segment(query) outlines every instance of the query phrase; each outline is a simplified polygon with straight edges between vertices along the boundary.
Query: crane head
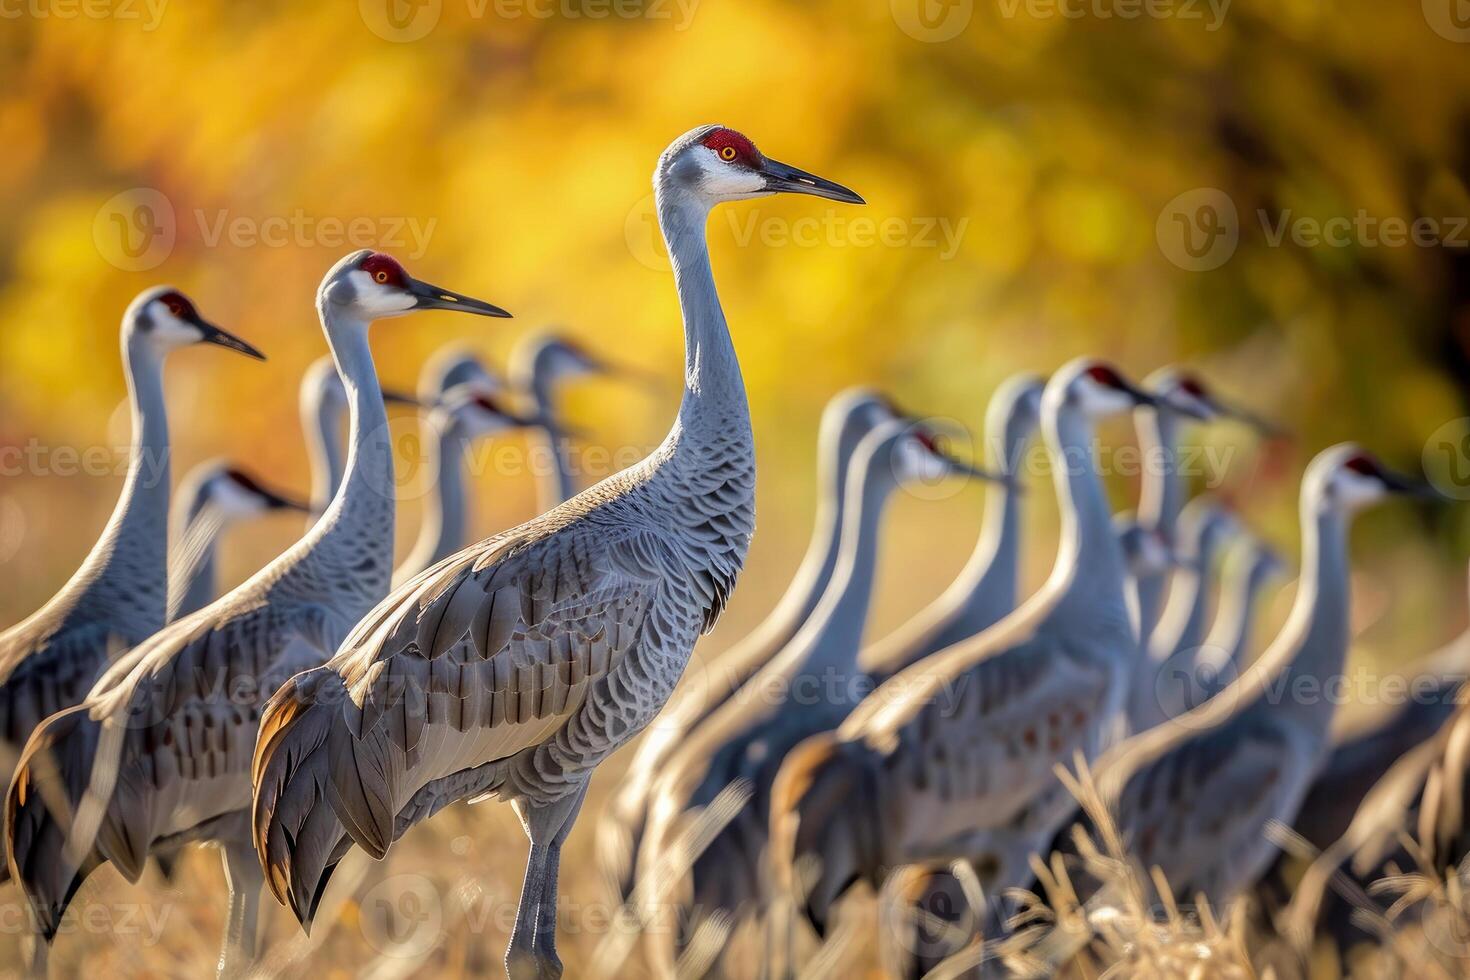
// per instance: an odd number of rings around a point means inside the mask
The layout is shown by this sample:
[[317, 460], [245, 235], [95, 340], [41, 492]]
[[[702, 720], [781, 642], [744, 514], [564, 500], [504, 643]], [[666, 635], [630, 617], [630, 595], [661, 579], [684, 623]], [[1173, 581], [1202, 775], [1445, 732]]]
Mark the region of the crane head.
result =
[[865, 204], [859, 195], [844, 186], [764, 156], [748, 137], [726, 126], [710, 125], [695, 129], [674, 142], [661, 159], [659, 173], [661, 179], [671, 181], [711, 204], [762, 197], [778, 193], [801, 193], [845, 203]]
[[237, 466], [229, 466], [221, 470], [212, 484], [213, 499], [235, 515], [246, 516], [280, 510], [287, 510], [307, 513], [310, 507], [304, 502], [264, 485], [252, 475]]
[[1390, 470], [1374, 456], [1354, 444], [1345, 443], [1323, 450], [1309, 465], [1303, 480], [1303, 498], [1315, 501], [1317, 508], [1348, 513], [1358, 511], [1393, 495], [1404, 495], [1440, 500], [1440, 495], [1423, 480]]
[[124, 336], [144, 339], [160, 354], [182, 347], [200, 343], [221, 346], [260, 360], [266, 359], [261, 352], [238, 337], [205, 320], [198, 312], [193, 302], [178, 290], [167, 286], [159, 286], [145, 291], [135, 298], [124, 318]]
[[450, 390], [444, 397], [437, 410], [445, 415], [439, 421], [441, 425], [446, 422], [458, 428], [465, 438], [472, 440], [514, 429], [531, 427], [538, 424], [538, 420], [515, 412], [498, 398], [480, 390], [471, 382]]
[[415, 311], [437, 309], [452, 310], [492, 317], [509, 317], [510, 313], [489, 303], [416, 279], [410, 275], [397, 260], [387, 254], [364, 249], [350, 254], [336, 264], [323, 281], [320, 293], [321, 302], [346, 308], [350, 315], [364, 322], [403, 315]]
[[436, 403], [453, 389], [469, 383], [477, 390], [493, 396], [505, 388], [503, 380], [489, 368], [478, 353], [460, 344], [452, 344], [437, 351], [427, 359], [421, 371], [417, 389], [419, 401], [424, 404]]
[[1044, 410], [1059, 413], [1065, 410], [1077, 411], [1085, 418], [1100, 419], [1121, 413], [1139, 405], [1158, 405], [1160, 399], [1129, 381], [1113, 366], [1101, 360], [1084, 357], [1076, 359], [1055, 372], [1047, 383], [1043, 396]]
[[1166, 405], [1177, 413], [1205, 421], [1228, 419], [1243, 422], [1263, 435], [1274, 438], [1285, 436], [1284, 430], [1250, 411], [1222, 400], [1214, 390], [1194, 373], [1176, 368], [1166, 368], [1150, 376], [1144, 382]]

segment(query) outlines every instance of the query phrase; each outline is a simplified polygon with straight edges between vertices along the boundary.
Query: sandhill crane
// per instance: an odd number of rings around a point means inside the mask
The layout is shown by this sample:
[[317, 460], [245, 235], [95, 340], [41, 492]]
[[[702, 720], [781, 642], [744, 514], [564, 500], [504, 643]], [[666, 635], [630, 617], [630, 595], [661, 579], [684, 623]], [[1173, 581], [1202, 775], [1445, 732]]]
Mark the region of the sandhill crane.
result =
[[[1130, 730], [1138, 733], [1195, 706], [1188, 684], [1196, 675], [1195, 664], [1206, 633], [1217, 555], [1240, 528], [1233, 514], [1209, 497], [1200, 497], [1190, 501], [1181, 511], [1173, 547], [1181, 562], [1172, 577], [1163, 614], [1150, 635], [1130, 696], [1128, 712]], [[1182, 680], [1186, 690], [1177, 689]]]
[[261, 707], [278, 685], [295, 672], [323, 662], [349, 630], [388, 590], [393, 544], [392, 455], [383, 403], [368, 342], [369, 323], [415, 310], [451, 309], [489, 316], [508, 316], [502, 309], [413, 279], [389, 256], [364, 250], [347, 255], [328, 272], [316, 296], [320, 320], [348, 394], [350, 443], [344, 479], [333, 502], [311, 531], [276, 560], [222, 598], [154, 635], [112, 666], [79, 706], [47, 718], [29, 742], [4, 806], [8, 862], [33, 911], [40, 934], [33, 947], [37, 963], [42, 962], [76, 886], [102, 862], [109, 862], [135, 882], [151, 849], [168, 852], [190, 841], [213, 841], [223, 848], [231, 896], [220, 971], [236, 973], [253, 957], [261, 874], [249, 836], [250, 764]]
[[1219, 603], [1208, 633], [1193, 664], [1193, 679], [1198, 695], [1196, 705], [1224, 688], [1237, 676], [1254, 633], [1257, 612], [1264, 587], [1273, 579], [1281, 575], [1286, 567], [1282, 558], [1270, 545], [1248, 534], [1243, 534], [1230, 549], [1223, 564]]
[[[955, 581], [931, 604], [902, 627], [861, 652], [861, 664], [879, 681], [928, 655], [987, 629], [1015, 608], [1019, 576], [1020, 516], [1020, 492], [1014, 478], [994, 482], [987, 488], [983, 529], [971, 556]], [[1044, 380], [1033, 374], [1021, 374], [1007, 380], [995, 390], [987, 407], [984, 442], [994, 470], [1015, 477], [1039, 422], [1040, 399]]]
[[535, 420], [520, 416], [490, 395], [475, 391], [473, 384], [465, 384], [442, 395], [438, 405], [429, 411], [424, 420], [426, 437], [424, 459], [433, 475], [434, 485], [424, 508], [422, 521], [415, 545], [394, 572], [394, 583], [402, 583], [460, 550], [465, 545], [467, 518], [465, 483], [465, 458], [477, 441], [496, 434], [537, 424]]
[[[739, 924], [761, 894], [770, 784], [787, 750], [803, 738], [836, 726], [866, 690], [857, 662], [875, 575], [882, 517], [891, 494], [908, 481], [932, 481], [959, 474], [999, 480], [949, 456], [928, 429], [902, 418], [885, 423], [864, 438], [855, 455], [846, 494], [853, 503], [845, 518], [837, 567], [817, 609], [791, 642], [691, 734], [664, 764], [650, 803], [650, 823], [640, 856], [639, 879], [655, 880], [664, 861], [684, 862], [667, 850], [681, 825], [706, 808], [728, 786], [741, 779], [750, 782], [751, 800], [718, 832], [688, 868], [688, 885], [672, 898], [678, 929], [650, 929], [646, 934], [651, 959], [660, 975], [674, 975], [674, 955], [710, 916], [727, 913]], [[650, 900], [665, 909], [663, 896], [650, 896]]]
[[306, 513], [308, 506], [268, 487], [237, 466], [223, 460], [211, 460], [197, 466], [181, 479], [171, 521], [173, 542], [168, 561], [169, 593], [167, 620], [172, 621], [203, 607], [217, 596], [215, 553], [219, 537], [234, 523], [274, 511], [289, 510]]
[[1126, 574], [1124, 585], [1125, 600], [1128, 608], [1130, 623], [1136, 636], [1141, 637], [1141, 614], [1138, 595], [1138, 582], [1147, 576], [1162, 574], [1173, 568], [1180, 558], [1172, 544], [1161, 532], [1144, 527], [1133, 510], [1116, 514], [1112, 523], [1124, 555]]
[[107, 662], [164, 626], [167, 607], [167, 531], [170, 490], [170, 450], [163, 384], [163, 363], [170, 352], [192, 344], [214, 344], [263, 360], [258, 350], [202, 318], [189, 298], [169, 286], [147, 289], [134, 299], [122, 317], [121, 349], [132, 414], [132, 433], [127, 476], [115, 509], [92, 550], [71, 579], [36, 613], [0, 634], [0, 777], [8, 786], [13, 764], [34, 727], [47, 716], [80, 700]]
[[[1027, 856], [1048, 841], [1072, 806], [1052, 768], [1080, 751], [1094, 757], [1120, 724], [1139, 648], [1124, 596], [1124, 557], [1093, 456], [1094, 420], [1158, 401], [1101, 362], [1083, 357], [1064, 366], [1048, 380], [1042, 399], [1042, 427], [1063, 519], [1061, 542], [1052, 574], [1040, 592], [989, 630], [917, 662], [871, 693], [834, 733], [810, 739], [788, 756], [772, 795], [772, 852], [776, 886], [822, 934], [834, 902], [858, 879], [879, 887], [885, 869], [908, 863], [965, 859], [975, 865], [991, 895], [1027, 880]], [[796, 863], [809, 864], [813, 856], [820, 868], [815, 879], [796, 888]]]
[[683, 671], [698, 635], [713, 625], [731, 594], [754, 528], [754, 452], [744, 385], [714, 284], [704, 229], [715, 204], [789, 191], [860, 204], [851, 190], [764, 157], [746, 137], [721, 126], [703, 126], [677, 139], [659, 159], [654, 181], [656, 210], [670, 256], [686, 332], [685, 386], [678, 416], [665, 442], [642, 462], [605, 480], [534, 521], [484, 541], [410, 581], [367, 617], [326, 666], [295, 676], [273, 698], [263, 719], [255, 763], [254, 838], [272, 890], [309, 926], [325, 881], [352, 843], [379, 857], [410, 826], [459, 799], [498, 796], [513, 804], [532, 844], [506, 964], [512, 978], [561, 975], [555, 948], [556, 888], [560, 850], [597, 764], [654, 719]]
[[[913, 980], [923, 977], [972, 942], [977, 931], [985, 927], [969, 881], [974, 869], [962, 876], [950, 866], [907, 866], [889, 877], [879, 898], [883, 929], [879, 934], [880, 956], [885, 966], [885, 976]], [[1112, 522], [1124, 555], [1128, 581], [1131, 622], [1136, 633], [1138, 628], [1136, 595], [1131, 587], [1141, 576], [1168, 570], [1177, 559], [1160, 533], [1142, 528], [1132, 511], [1116, 514]], [[1064, 828], [1047, 852], [1066, 848], [1070, 834]]]
[[849, 503], [846, 492], [851, 461], [860, 441], [879, 424], [903, 416], [891, 400], [866, 389], [852, 388], [833, 396], [824, 410], [819, 427], [816, 513], [812, 537], [800, 566], [775, 608], [751, 634], [709, 662], [688, 671], [666, 707], [642, 735], [632, 762], [599, 819], [597, 830], [598, 859], [620, 903], [629, 900], [641, 841], [646, 828], [648, 795], [654, 780], [683, 739], [788, 643], [810, 616], [830, 582], [837, 560], [841, 529]]
[[[309, 528], [325, 511], [335, 497], [342, 481], [345, 467], [344, 441], [348, 406], [347, 394], [333, 357], [329, 353], [312, 362], [304, 373], [300, 387], [299, 410], [310, 465], [311, 483]], [[420, 402], [411, 395], [384, 387], [381, 395], [385, 404], [418, 407]]]
[[435, 405], [451, 390], [466, 385], [476, 393], [495, 397], [505, 394], [505, 381], [487, 366], [483, 358], [472, 349], [462, 344], [452, 343], [438, 349], [426, 359], [420, 371], [416, 389], [419, 402], [425, 406]]
[[[1347, 862], [1354, 878], [1363, 883], [1385, 878], [1385, 867], [1391, 860], [1401, 868], [1463, 879], [1466, 856], [1470, 849], [1470, 727], [1470, 689], [1463, 683], [1445, 691], [1447, 714], [1436, 731], [1395, 760], [1363, 795], [1352, 773], [1344, 792], [1358, 804], [1341, 836], [1324, 849], [1299, 880], [1280, 924], [1282, 932], [1299, 943], [1303, 950], [1309, 949], [1320, 933], [1318, 922], [1334, 890], [1341, 888], [1339, 866]], [[1357, 922], [1345, 920], [1340, 903], [1328, 903], [1326, 924], [1342, 943], [1363, 936]], [[1443, 923], [1430, 927], [1455, 943], [1439, 952], [1463, 954], [1463, 934], [1443, 931]], [[1417, 851], [1408, 855], [1402, 843], [1407, 832], [1413, 836]], [[1404, 897], [1390, 890], [1385, 896], [1409, 909]], [[1397, 881], [1413, 889], [1411, 880], [1399, 875]], [[1456, 908], [1461, 899], [1454, 897], [1447, 903]], [[1369, 904], [1361, 893], [1356, 897], [1359, 904]]]
[[[1181, 416], [1204, 420], [1227, 418], [1242, 421], [1258, 432], [1269, 437], [1281, 436], [1281, 430], [1251, 412], [1225, 403], [1194, 374], [1175, 367], [1168, 367], [1155, 372], [1145, 379], [1145, 387], [1167, 401], [1183, 408], [1185, 412], [1157, 412], [1149, 408], [1140, 409], [1135, 415], [1138, 442], [1145, 468], [1140, 488], [1139, 519], [1144, 527], [1159, 532], [1172, 543], [1178, 518], [1189, 496], [1188, 474], [1180, 472], [1179, 447]], [[1170, 572], [1142, 578], [1137, 584], [1145, 645], [1158, 623], [1165, 602]]]
[[1177, 896], [1202, 895], [1218, 908], [1256, 880], [1277, 852], [1265, 831], [1270, 820], [1290, 824], [1328, 749], [1328, 735], [1335, 708], [1332, 685], [1343, 669], [1349, 636], [1349, 586], [1348, 527], [1353, 513], [1394, 493], [1421, 492], [1421, 486], [1391, 472], [1354, 444], [1341, 444], [1321, 452], [1308, 467], [1301, 486], [1302, 572], [1291, 614], [1274, 642], [1238, 680], [1205, 704], [1111, 749], [1095, 767], [1100, 796], [1114, 807], [1119, 826], [1144, 867], [1159, 866]]
[[575, 378], [592, 375], [627, 373], [627, 369], [615, 368], [565, 337], [543, 334], [529, 336], [516, 345], [510, 356], [510, 375], [516, 389], [528, 403], [529, 411], [540, 420], [539, 449], [547, 455], [547, 461], [537, 460], [539, 508], [545, 513], [570, 498], [577, 492], [577, 480], [568, 457], [566, 439], [569, 434], [561, 423], [556, 404], [556, 391], [560, 385]]

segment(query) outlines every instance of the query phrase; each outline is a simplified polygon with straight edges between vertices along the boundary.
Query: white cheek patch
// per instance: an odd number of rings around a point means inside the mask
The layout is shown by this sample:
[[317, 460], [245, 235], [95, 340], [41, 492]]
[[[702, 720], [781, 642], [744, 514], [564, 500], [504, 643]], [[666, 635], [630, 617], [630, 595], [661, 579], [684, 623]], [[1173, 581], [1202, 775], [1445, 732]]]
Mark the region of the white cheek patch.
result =
[[950, 474], [950, 467], [943, 461], [914, 439], [905, 439], [898, 447], [895, 460], [900, 481], [906, 483], [911, 482], [934, 483], [944, 479]]
[[162, 301], [154, 301], [149, 308], [149, 318], [152, 324], [152, 334], [156, 340], [167, 345], [185, 345], [199, 341], [202, 335], [198, 328], [175, 317]]
[[257, 496], [247, 493], [231, 480], [226, 479], [217, 483], [214, 489], [213, 498], [217, 505], [231, 516], [240, 517], [250, 516], [265, 509], [264, 503]]
[[1380, 481], [1348, 471], [1340, 472], [1334, 482], [1334, 495], [1341, 506], [1358, 507], [1377, 501], [1385, 495], [1386, 491]]
[[1079, 403], [1085, 413], [1094, 418], [1106, 417], [1126, 411], [1132, 406], [1132, 400], [1122, 392], [1112, 388], [1106, 388], [1090, 380], [1083, 383], [1080, 393]]
[[415, 299], [403, 290], [377, 283], [370, 274], [362, 270], [354, 270], [349, 276], [354, 292], [354, 304], [361, 310], [374, 316], [387, 316], [407, 312], [415, 305]]

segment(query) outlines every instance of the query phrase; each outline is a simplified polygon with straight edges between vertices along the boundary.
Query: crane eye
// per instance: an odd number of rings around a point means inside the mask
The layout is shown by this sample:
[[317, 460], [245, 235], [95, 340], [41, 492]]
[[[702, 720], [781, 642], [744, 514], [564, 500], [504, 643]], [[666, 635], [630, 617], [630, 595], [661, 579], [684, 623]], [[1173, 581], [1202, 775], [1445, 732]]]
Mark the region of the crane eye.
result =
[[737, 155], [737, 151], [735, 147], [731, 145], [727, 145], [719, 150], [719, 156], [728, 163], [734, 161]]
[[374, 280], [380, 284], [386, 284], [389, 280], [389, 273], [385, 270], [379, 270], [374, 273]]

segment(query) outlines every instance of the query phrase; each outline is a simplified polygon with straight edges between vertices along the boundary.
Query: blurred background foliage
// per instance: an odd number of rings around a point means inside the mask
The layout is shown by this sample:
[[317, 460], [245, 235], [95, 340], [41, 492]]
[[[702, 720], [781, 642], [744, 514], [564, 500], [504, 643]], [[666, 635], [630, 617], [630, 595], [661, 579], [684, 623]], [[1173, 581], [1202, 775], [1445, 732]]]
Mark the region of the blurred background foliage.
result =
[[[319, 223], [367, 218], [413, 273], [509, 307], [518, 319], [478, 325], [439, 315], [380, 324], [373, 339], [383, 381], [405, 387], [437, 345], [467, 340], [500, 365], [517, 339], [533, 329], [565, 329], [594, 351], [664, 373], [668, 389], [655, 395], [590, 381], [569, 393], [568, 415], [599, 447], [650, 447], [661, 438], [676, 402], [680, 341], [676, 299], [653, 232], [649, 176], [659, 150], [692, 125], [715, 120], [748, 132], [767, 153], [856, 187], [870, 202], [862, 211], [796, 198], [728, 206], [710, 222], [717, 277], [749, 386], [760, 455], [760, 527], [745, 580], [709, 651], [743, 634], [775, 600], [806, 541], [812, 509], [814, 427], [825, 399], [848, 384], [876, 384], [919, 411], [978, 425], [994, 385], [1017, 369], [1046, 370], [1083, 351], [1107, 354], [1136, 376], [1174, 361], [1193, 365], [1222, 392], [1289, 426], [1296, 440], [1268, 452], [1229, 426], [1200, 437], [1234, 451], [1222, 487], [1261, 533], [1294, 555], [1296, 477], [1312, 452], [1354, 437], [1401, 466], [1417, 467], [1433, 432], [1470, 412], [1470, 231], [1453, 247], [1273, 244], [1264, 223], [1296, 217], [1436, 218], [1448, 232], [1470, 212], [1470, 48], [1433, 29], [1435, 0], [1235, 0], [1222, 11], [1180, 0], [1169, 17], [1102, 16], [1130, 0], [1071, 0], [1072, 18], [1037, 0], [625, 0], [341, 0], [329, 3], [102, 0], [91, 17], [63, 0], [28, 0], [0, 25], [0, 447], [126, 445], [116, 323], [132, 294], [160, 280], [185, 288], [205, 314], [268, 352], [263, 366], [206, 349], [175, 354], [168, 372], [176, 469], [225, 453], [291, 487], [308, 485], [295, 398], [301, 370], [326, 349], [310, 302], [322, 272], [349, 247]], [[1469, 509], [1393, 506], [1367, 519], [1357, 538], [1361, 662], [1406, 663], [1463, 628]], [[121, 479], [26, 472], [0, 481], [0, 625], [15, 622], [43, 602], [76, 566], [110, 512]], [[957, 487], [941, 501], [906, 497], [893, 509], [872, 630], [882, 633], [927, 601], [963, 563], [979, 521], [979, 491]], [[1221, 189], [1239, 210], [1239, 249], [1217, 269], [1193, 273], [1171, 262], [1163, 217], [1171, 201], [1200, 187]], [[132, 272], [106, 217], [142, 189], [168, 200], [175, 242], [155, 268]], [[533, 514], [532, 481], [489, 465], [477, 478], [475, 530], [484, 535]], [[276, 518], [227, 540], [224, 575], [236, 582], [279, 552], [301, 528]], [[1029, 579], [1044, 575], [1054, 543], [1054, 508], [1042, 484], [1030, 508]], [[219, 230], [221, 217], [248, 230], [283, 220], [304, 226], [273, 245]], [[411, 493], [400, 509], [400, 539], [416, 531], [417, 505]], [[1120, 509], [1136, 500], [1136, 480], [1119, 474], [1113, 486]], [[863, 235], [858, 219], [901, 230], [887, 242]], [[965, 17], [951, 39], [922, 25]], [[395, 36], [390, 14], [413, 22]]]

